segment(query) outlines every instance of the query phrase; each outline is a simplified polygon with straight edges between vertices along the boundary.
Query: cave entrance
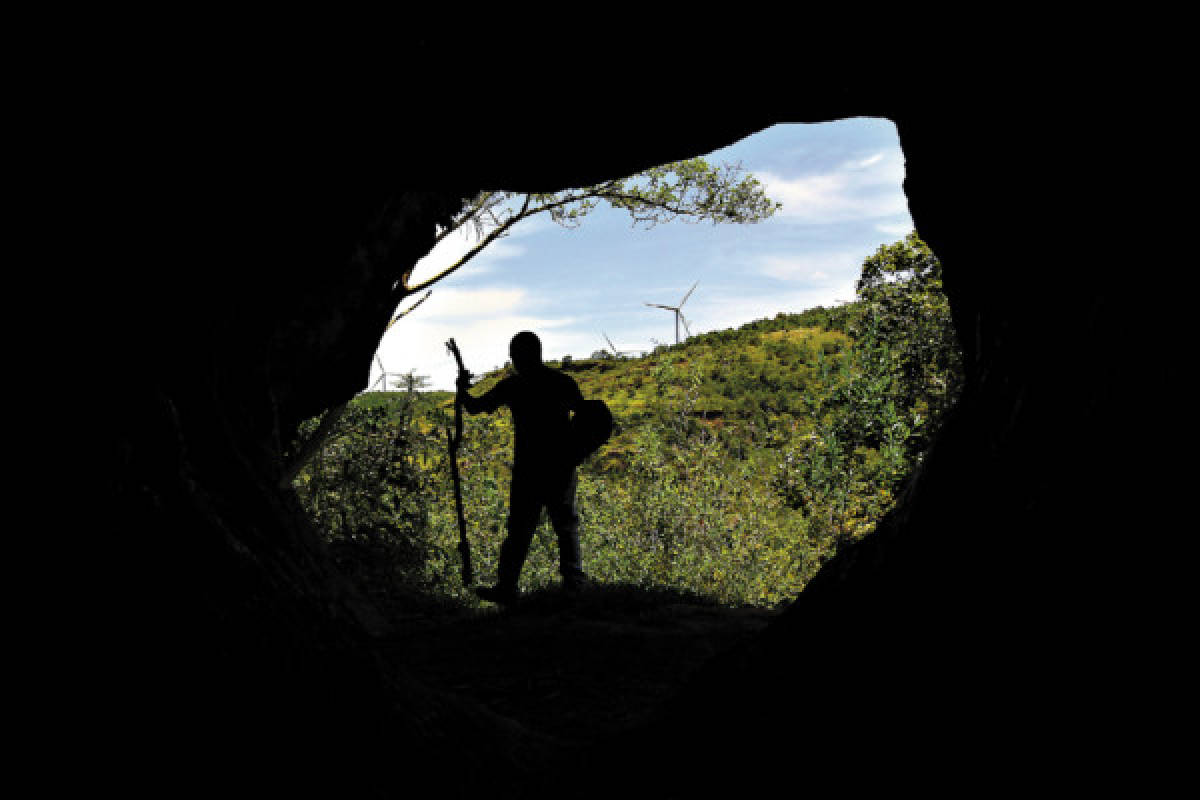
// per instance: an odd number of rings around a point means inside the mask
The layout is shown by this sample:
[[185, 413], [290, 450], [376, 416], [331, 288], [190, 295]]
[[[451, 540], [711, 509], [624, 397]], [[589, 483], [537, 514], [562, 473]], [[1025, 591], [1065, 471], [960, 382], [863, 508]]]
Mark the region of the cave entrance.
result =
[[[403, 567], [373, 579], [445, 594], [456, 582], [455, 520], [446, 479], [444, 435], [456, 367], [443, 343], [454, 336], [485, 391], [504, 372], [509, 338], [518, 330], [539, 330], [549, 361], [611, 407], [624, 428], [594, 461], [608, 476], [584, 472], [579, 497], [588, 561], [605, 581], [681, 588], [732, 603], [774, 605], [789, 600], [837, 545], [870, 530], [929, 440], [931, 422], [955, 395], [959, 357], [936, 259], [913, 232], [903, 191], [904, 159], [892, 121], [862, 118], [811, 125], [778, 125], [704, 156], [714, 172], [685, 174], [687, 180], [752, 180], [777, 207], [749, 224], [712, 224], [702, 213], [654, 215], [651, 208], [629, 211], [596, 196], [565, 204], [565, 193], [533, 199], [552, 208], [505, 224], [531, 199], [516, 193], [478, 200], [478, 213], [442, 238], [408, 278], [414, 290], [383, 337], [365, 388], [339, 426], [347, 435], [323, 449], [313, 468], [333, 471], [324, 489], [308, 474], [299, 480], [318, 526], [341, 551], [384, 547], [372, 530], [409, 531], [386, 537], [394, 546], [361, 554], [366, 561], [387, 557]], [[469, 419], [463, 462], [468, 521], [483, 576], [491, 577], [506, 514], [512, 427], [501, 416]], [[534, 541], [523, 577], [535, 588], [557, 581], [556, 543], [546, 524]], [[671, 178], [647, 169], [641, 182], [661, 189]], [[720, 174], [724, 163], [745, 172]]]
[[[415, 290], [383, 337], [365, 390], [341, 412], [334, 431], [295, 485], [340, 565], [392, 620], [415, 620], [403, 647], [408, 668], [440, 684], [453, 674], [461, 686], [499, 694], [502, 713], [535, 715], [543, 728], [563, 720], [556, 699], [638, 673], [643, 697], [617, 710], [592, 709], [611, 727], [629, 723], [631, 710], [725, 644], [763, 626], [842, 544], [869, 533], [920, 456], [961, 383], [961, 364], [937, 259], [914, 232], [902, 188], [905, 169], [895, 126], [887, 120], [862, 118], [820, 124], [775, 126], [704, 157], [710, 164], [739, 163], [781, 207], [754, 224], [686, 225], [642, 218], [599, 203], [577, 216], [529, 216], [476, 252], [471, 251], [528, 200], [516, 194], [487, 206], [466, 236], [446, 236], [410, 276]], [[545, 519], [524, 565], [522, 613], [505, 615], [508, 643], [497, 652], [495, 621], [462, 586], [444, 433], [450, 421], [455, 366], [443, 343], [455, 337], [483, 393], [505, 374], [508, 339], [519, 330], [538, 331], [548, 364], [574, 377], [586, 396], [605, 400], [618, 418], [619, 431], [581, 471], [576, 498], [582, 522], [585, 569], [598, 586], [575, 604], [575, 635], [569, 647], [547, 617], [559, 615], [557, 543]], [[513, 431], [507, 415], [468, 417], [461, 461], [464, 495], [478, 581], [492, 582], [505, 524]], [[526, 668], [521, 649], [559, 670], [545, 679], [545, 696], [502, 688]], [[423, 283], [470, 254], [462, 268], [427, 286]], [[444, 624], [447, 600], [456, 607], [453, 638]]]

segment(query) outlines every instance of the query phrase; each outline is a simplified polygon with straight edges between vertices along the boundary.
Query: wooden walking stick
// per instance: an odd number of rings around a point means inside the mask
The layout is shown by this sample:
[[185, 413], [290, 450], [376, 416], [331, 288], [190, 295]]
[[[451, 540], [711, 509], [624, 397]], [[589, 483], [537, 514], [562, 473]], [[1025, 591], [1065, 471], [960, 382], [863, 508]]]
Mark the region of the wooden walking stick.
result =
[[[461, 483], [458, 467], [457, 456], [463, 432], [462, 407], [456, 394], [453, 432], [447, 427], [448, 450], [460, 537], [458, 548], [461, 556], [463, 586], [469, 587], [474, 583], [469, 541], [467, 537], [466, 523], [462, 498]], [[470, 375], [465, 368], [460, 352], [453, 338], [445, 344], [456, 359], [460, 375]]]

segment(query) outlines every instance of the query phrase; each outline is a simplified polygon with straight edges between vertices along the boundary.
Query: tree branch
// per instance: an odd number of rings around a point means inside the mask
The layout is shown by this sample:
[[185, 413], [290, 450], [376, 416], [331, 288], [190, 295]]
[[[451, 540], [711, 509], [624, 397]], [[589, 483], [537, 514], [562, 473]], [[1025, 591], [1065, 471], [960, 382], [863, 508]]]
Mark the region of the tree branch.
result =
[[522, 209], [497, 227], [456, 262], [432, 277], [412, 287], [403, 286], [405, 294], [412, 294], [425, 289], [456, 271], [469, 261], [490, 243], [501, 236], [517, 222], [527, 217], [545, 210], [539, 208], [532, 212], [528, 211], [531, 196], [527, 194]]
[[[654, 168], [643, 173], [649, 183], [648, 188], [636, 185], [626, 188], [626, 179], [613, 179], [594, 186], [557, 195], [527, 193], [520, 210], [507, 216], [508, 208], [501, 208], [512, 194], [504, 192], [484, 192], [476, 197], [469, 208], [456, 219], [453, 226], [436, 234], [435, 245], [470, 221], [481, 239], [464, 256], [435, 275], [414, 286], [407, 285], [412, 274], [404, 274], [395, 288], [396, 300], [427, 288], [457, 271], [494, 240], [504, 235], [518, 221], [548, 211], [555, 223], [566, 228], [576, 227], [595, 205], [588, 200], [605, 199], [612, 207], [628, 211], [635, 226], [642, 221], [649, 227], [680, 217], [711, 220], [714, 224], [722, 222], [752, 222], [770, 215], [775, 209], [761, 206], [753, 195], [758, 184], [737, 183], [731, 190], [727, 185], [741, 173], [740, 164], [713, 171], [701, 159]], [[583, 204], [576, 210], [559, 212], [572, 203]], [[677, 175], [675, 183], [665, 180], [673, 172]], [[489, 225], [496, 226], [485, 236], [483, 232]]]
[[431, 288], [423, 297], [406, 310], [396, 315], [388, 324], [387, 330], [399, 320], [414, 310], [422, 303], [429, 298], [432, 292]]
[[470, 208], [461, 212], [452, 226], [444, 229], [435, 236], [434, 247], [451, 233], [460, 229], [464, 224], [489, 208], [487, 203], [498, 193], [494, 192], [484, 192], [479, 194]]
[[288, 488], [301, 470], [321, 448], [348, 406], [348, 401], [337, 405], [327, 410], [317, 429], [301, 446], [298, 452], [292, 455], [291, 459], [283, 465], [279, 483], [280, 488]]

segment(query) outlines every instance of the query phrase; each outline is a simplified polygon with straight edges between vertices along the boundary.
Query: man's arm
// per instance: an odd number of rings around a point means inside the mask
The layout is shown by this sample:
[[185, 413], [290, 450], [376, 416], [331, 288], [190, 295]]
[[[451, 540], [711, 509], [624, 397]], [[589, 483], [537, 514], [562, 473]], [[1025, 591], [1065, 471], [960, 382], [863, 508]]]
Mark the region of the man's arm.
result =
[[503, 380], [483, 395], [479, 397], [474, 397], [469, 393], [470, 383], [469, 376], [460, 375], [456, 382], [457, 392], [456, 400], [461, 404], [464, 410], [471, 414], [494, 412], [505, 401], [506, 393], [506, 382]]

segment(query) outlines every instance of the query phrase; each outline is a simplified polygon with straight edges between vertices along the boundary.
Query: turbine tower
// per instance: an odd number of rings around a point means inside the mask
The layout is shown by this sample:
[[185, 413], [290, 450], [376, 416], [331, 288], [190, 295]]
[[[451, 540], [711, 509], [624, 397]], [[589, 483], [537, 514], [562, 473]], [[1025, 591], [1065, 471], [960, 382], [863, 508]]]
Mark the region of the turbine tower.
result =
[[380, 370], [380, 376], [366, 391], [375, 391], [378, 385], [380, 391], [388, 391], [388, 387], [387, 380], [389, 376], [397, 376], [403, 373], [391, 373], [387, 372], [377, 352], [375, 358]]
[[698, 280], [687, 292], [677, 306], [670, 306], [658, 304], [645, 303], [647, 306], [660, 308], [672, 311], [675, 316], [675, 336], [676, 344], [680, 344], [679, 333], [679, 326], [682, 321], [686, 333], [690, 338], [690, 330], [688, 327], [686, 318], [682, 315], [681, 308], [698, 284]]

